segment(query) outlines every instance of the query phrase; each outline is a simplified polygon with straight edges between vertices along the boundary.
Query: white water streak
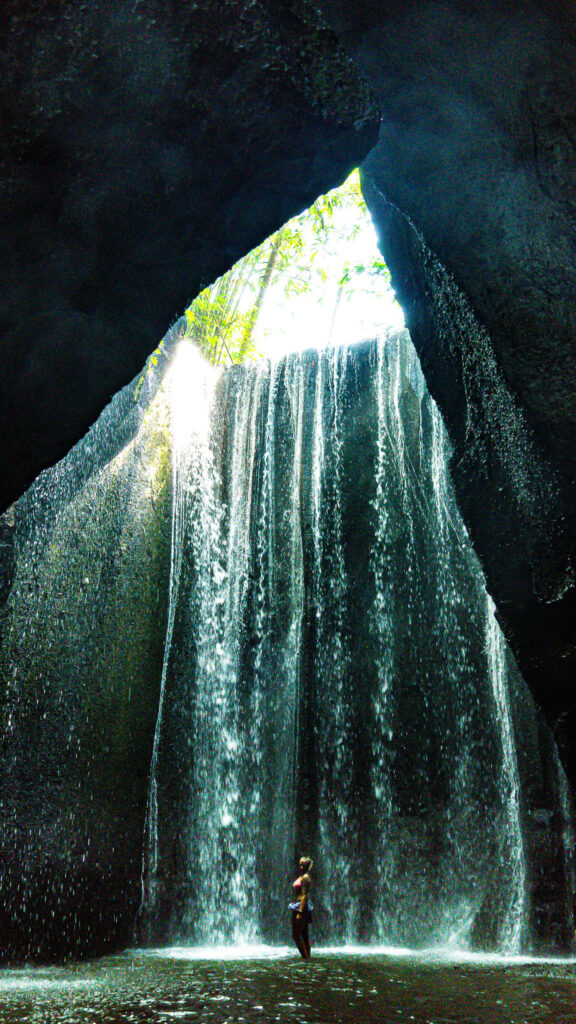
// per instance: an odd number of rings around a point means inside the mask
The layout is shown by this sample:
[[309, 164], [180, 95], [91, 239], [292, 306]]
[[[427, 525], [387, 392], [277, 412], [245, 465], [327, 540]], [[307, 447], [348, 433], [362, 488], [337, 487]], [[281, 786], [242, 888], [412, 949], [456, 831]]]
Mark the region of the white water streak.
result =
[[145, 911], [149, 914], [155, 904], [158, 863], [158, 773], [166, 684], [178, 598], [188, 507], [188, 484], [190, 477], [190, 461], [206, 446], [215, 379], [215, 374], [192, 345], [181, 341], [166, 381], [170, 401], [172, 440], [172, 511], [167, 621], [157, 716], [154, 735], [144, 836], [144, 855], [140, 915]]
[[526, 930], [527, 892], [526, 863], [520, 813], [521, 796], [518, 766], [510, 709], [510, 698], [508, 690], [504, 640], [495, 617], [495, 606], [488, 596], [487, 603], [487, 631], [489, 664], [495, 702], [497, 707], [503, 758], [502, 768], [504, 789], [508, 796], [505, 807], [506, 831], [504, 842], [508, 844], [507, 859], [512, 877], [509, 892], [509, 899], [499, 937], [501, 950], [507, 954], [514, 954], [520, 951]]

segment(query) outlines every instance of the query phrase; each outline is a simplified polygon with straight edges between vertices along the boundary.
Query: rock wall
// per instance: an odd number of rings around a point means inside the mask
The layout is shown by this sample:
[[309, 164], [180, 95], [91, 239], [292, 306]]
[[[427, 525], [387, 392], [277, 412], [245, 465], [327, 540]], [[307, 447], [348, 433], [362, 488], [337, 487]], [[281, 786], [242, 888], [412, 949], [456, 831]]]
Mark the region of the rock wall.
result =
[[152, 374], [118, 396], [87, 440], [62, 463], [40, 478], [8, 516], [13, 523], [10, 592], [1, 614], [0, 867], [1, 961], [51, 960], [94, 955], [104, 949], [128, 944], [140, 898], [141, 849], [153, 731], [156, 718], [165, 626], [170, 529], [171, 460], [167, 411]]

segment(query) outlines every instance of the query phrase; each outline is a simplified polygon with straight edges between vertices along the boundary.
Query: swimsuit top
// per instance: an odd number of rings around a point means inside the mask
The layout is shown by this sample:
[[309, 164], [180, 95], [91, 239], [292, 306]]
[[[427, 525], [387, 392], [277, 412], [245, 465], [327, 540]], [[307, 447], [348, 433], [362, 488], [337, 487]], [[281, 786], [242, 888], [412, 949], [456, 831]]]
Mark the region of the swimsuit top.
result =
[[294, 881], [293, 886], [294, 891], [297, 896], [302, 895], [303, 886], [301, 877], [300, 877]]

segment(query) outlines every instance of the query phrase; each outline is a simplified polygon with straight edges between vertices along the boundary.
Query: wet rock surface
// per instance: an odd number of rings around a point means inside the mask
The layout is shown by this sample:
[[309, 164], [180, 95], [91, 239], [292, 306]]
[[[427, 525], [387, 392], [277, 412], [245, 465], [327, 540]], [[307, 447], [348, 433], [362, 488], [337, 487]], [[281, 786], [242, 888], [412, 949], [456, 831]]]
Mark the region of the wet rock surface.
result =
[[152, 373], [118, 396], [84, 447], [38, 480], [7, 519], [13, 520], [12, 587], [2, 611], [0, 785], [1, 961], [67, 960], [127, 944], [140, 900], [141, 844], [165, 630], [165, 594], [169, 560], [170, 480], [171, 461], [165, 406], [155, 393], [159, 384]]

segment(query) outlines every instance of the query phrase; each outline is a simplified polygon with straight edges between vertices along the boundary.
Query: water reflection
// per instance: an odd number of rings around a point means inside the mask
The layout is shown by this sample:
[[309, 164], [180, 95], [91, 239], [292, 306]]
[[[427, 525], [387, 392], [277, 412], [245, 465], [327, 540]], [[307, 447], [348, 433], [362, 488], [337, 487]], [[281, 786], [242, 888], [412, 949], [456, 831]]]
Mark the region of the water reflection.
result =
[[279, 946], [245, 943], [236, 945], [198, 946], [175, 946], [156, 949], [136, 950], [130, 951], [133, 956], [157, 957], [161, 959], [235, 961], [265, 959], [276, 959], [293, 955], [293, 949], [288, 946]]
[[8, 992], [18, 992], [38, 989], [42, 991], [58, 990], [76, 988], [84, 988], [98, 984], [95, 980], [83, 979], [72, 979], [65, 977], [54, 977], [50, 969], [40, 970], [30, 968], [25, 971], [19, 972], [6, 971], [0, 973], [0, 997]]
[[0, 973], [0, 1021], [4, 1024], [135, 1024], [167, 1024], [177, 1020], [222, 1024], [281, 1022], [285, 1024], [359, 1024], [471, 1024], [573, 1024], [576, 1017], [576, 961], [458, 955], [446, 950], [430, 950], [426, 953], [361, 947], [319, 950], [309, 965], [296, 958], [289, 948], [261, 946], [221, 949], [176, 947], [164, 950], [133, 951], [87, 964], [62, 968], [7, 970]]

